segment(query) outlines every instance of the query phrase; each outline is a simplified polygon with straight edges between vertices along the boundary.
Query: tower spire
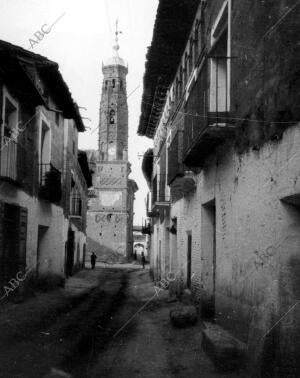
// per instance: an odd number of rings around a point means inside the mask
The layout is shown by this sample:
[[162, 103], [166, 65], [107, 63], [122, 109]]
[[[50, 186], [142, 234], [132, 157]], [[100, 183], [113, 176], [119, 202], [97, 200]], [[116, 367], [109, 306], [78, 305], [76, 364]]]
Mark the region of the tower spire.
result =
[[123, 32], [118, 29], [118, 19], [116, 19], [116, 23], [114, 24], [116, 24], [115, 39], [115, 46], [114, 44], [113, 49], [115, 50], [115, 54], [118, 58], [119, 56], [118, 51], [120, 47], [119, 44], [119, 42], [118, 35], [122, 33]]

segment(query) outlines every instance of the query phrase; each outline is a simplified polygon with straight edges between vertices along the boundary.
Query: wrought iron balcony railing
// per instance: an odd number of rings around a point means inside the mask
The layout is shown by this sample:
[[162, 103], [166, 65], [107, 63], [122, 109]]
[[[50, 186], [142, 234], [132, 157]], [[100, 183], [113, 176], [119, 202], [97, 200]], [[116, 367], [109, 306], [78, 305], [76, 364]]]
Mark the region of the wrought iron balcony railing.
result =
[[56, 203], [60, 202], [62, 196], [61, 177], [61, 172], [54, 167], [50, 162], [46, 164], [40, 164], [40, 175], [39, 196], [44, 199], [48, 200], [48, 201]]
[[210, 83], [208, 81], [208, 59], [203, 65], [202, 69], [191, 91], [185, 107], [184, 131], [183, 152], [183, 161], [185, 165], [190, 166], [198, 167], [202, 166], [204, 158], [213, 151], [216, 145], [228, 137], [231, 137], [234, 133], [234, 128], [230, 123], [230, 116], [228, 111], [229, 103], [227, 87], [227, 77], [226, 70], [221, 71], [226, 74], [222, 80], [219, 77], [221, 70], [218, 67], [213, 71]]

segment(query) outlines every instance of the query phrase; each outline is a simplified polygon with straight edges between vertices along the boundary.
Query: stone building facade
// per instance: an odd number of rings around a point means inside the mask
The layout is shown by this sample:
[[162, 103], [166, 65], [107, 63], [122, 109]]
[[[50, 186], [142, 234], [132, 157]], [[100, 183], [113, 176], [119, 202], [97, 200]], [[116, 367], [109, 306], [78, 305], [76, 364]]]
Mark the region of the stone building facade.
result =
[[[58, 69], [57, 63], [0, 40], [1, 71], [0, 82], [1, 143], [0, 148], [0, 253], [1, 285], [14, 278], [17, 272], [27, 272], [33, 282], [61, 282], [82, 265], [86, 241], [85, 224], [85, 214], [87, 203], [87, 184], [89, 172], [84, 172], [77, 160], [78, 132], [84, 132], [84, 126], [77, 107]], [[73, 201], [73, 186], [71, 176], [76, 184], [78, 206], [76, 212], [71, 205]], [[29, 283], [29, 277], [25, 284]]]
[[116, 52], [115, 56], [107, 61], [102, 68], [103, 75], [102, 92], [100, 105], [99, 136], [98, 151], [89, 151], [90, 166], [93, 171], [93, 190], [89, 201], [88, 220], [88, 253], [95, 252], [98, 256], [98, 261], [118, 260], [127, 258], [132, 255], [133, 243], [132, 229], [133, 223], [133, 206], [134, 194], [138, 189], [136, 183], [128, 177], [130, 173], [130, 164], [128, 160], [128, 112], [126, 82], [126, 77], [128, 69], [123, 60]]
[[[297, 48], [300, 8], [292, 2], [280, 1], [233, 1], [229, 0], [192, 2], [186, 6], [186, 25], [181, 25], [179, 41], [173, 33], [183, 11], [179, 5], [168, 12], [171, 2], [167, 0], [160, 0], [152, 44], [149, 50], [141, 117], [138, 133], [154, 139], [153, 169], [145, 173], [151, 181], [151, 203], [149, 214], [152, 223], [151, 248], [151, 268], [156, 280], [167, 279], [169, 273], [175, 274], [176, 280], [170, 284], [170, 290], [179, 294], [184, 290], [189, 290], [203, 317], [215, 321], [245, 345], [246, 364], [251, 376], [268, 377], [297, 377], [300, 371], [299, 338], [300, 334], [299, 271], [300, 216], [299, 157], [300, 134], [299, 81], [299, 52]], [[167, 47], [173, 48], [173, 58], [164, 66], [158, 67], [157, 60], [162, 61]], [[168, 17], [168, 29], [163, 28]]]

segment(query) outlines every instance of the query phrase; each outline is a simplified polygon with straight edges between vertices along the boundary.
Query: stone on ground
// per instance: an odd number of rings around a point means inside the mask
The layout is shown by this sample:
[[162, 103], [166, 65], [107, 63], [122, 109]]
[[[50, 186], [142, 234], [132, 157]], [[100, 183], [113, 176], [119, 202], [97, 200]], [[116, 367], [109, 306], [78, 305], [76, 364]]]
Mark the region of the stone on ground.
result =
[[192, 294], [190, 289], [185, 289], [183, 292], [181, 300], [183, 304], [188, 305], [192, 305]]
[[198, 317], [197, 312], [195, 307], [191, 305], [183, 305], [175, 309], [170, 311], [170, 318], [173, 325], [177, 327], [187, 327], [196, 324]]

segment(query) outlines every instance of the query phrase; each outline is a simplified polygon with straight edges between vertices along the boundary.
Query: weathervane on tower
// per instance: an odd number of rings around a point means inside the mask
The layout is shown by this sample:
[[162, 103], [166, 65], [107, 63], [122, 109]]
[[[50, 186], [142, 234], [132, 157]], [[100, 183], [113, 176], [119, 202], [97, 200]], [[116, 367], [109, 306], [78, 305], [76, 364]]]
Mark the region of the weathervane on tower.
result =
[[119, 44], [118, 35], [122, 33], [122, 31], [118, 30], [118, 19], [116, 19], [116, 26], [115, 37], [116, 35], [115, 40], [115, 45], [113, 47], [114, 51], [115, 50], [117, 58], [118, 56], [119, 58], [118, 51], [120, 47]]

